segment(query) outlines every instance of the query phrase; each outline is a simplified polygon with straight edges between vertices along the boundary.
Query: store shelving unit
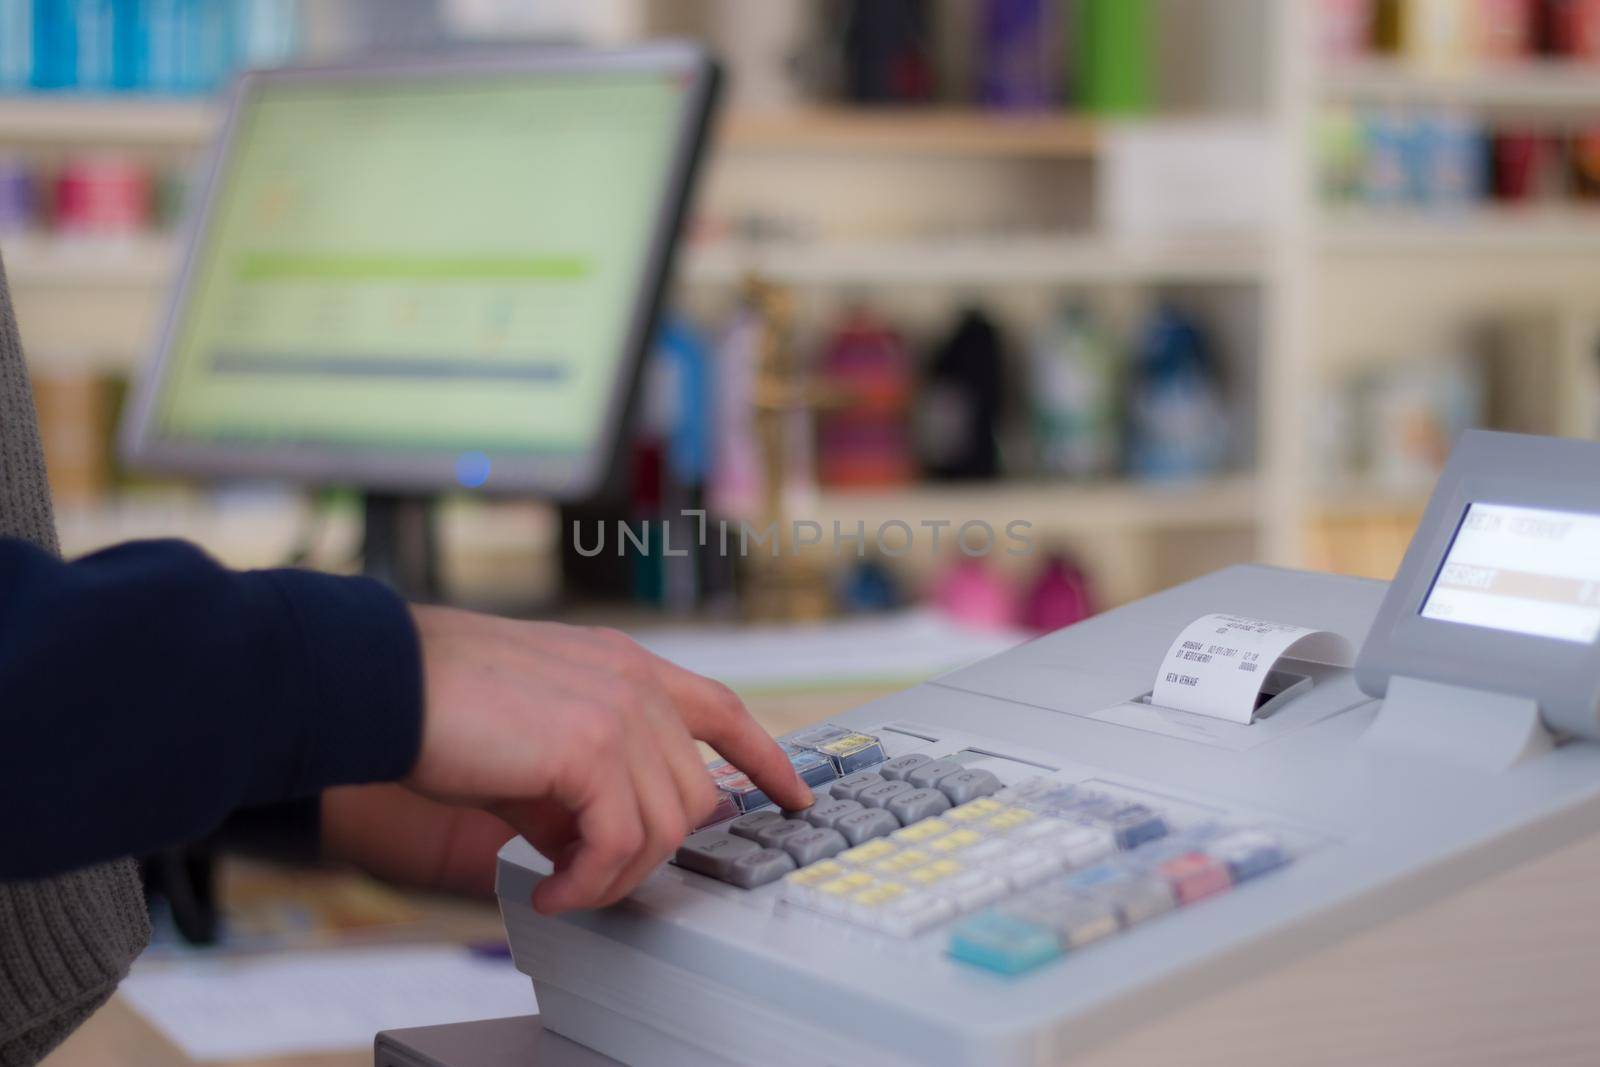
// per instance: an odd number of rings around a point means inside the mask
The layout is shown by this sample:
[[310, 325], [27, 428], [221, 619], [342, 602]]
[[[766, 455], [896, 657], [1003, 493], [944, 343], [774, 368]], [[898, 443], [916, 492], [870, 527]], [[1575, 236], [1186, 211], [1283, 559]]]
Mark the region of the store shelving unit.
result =
[[[1548, 397], [1540, 416], [1511, 428], [1573, 436], [1593, 436], [1600, 428], [1600, 369], [1595, 348], [1600, 334], [1600, 210], [1582, 204], [1487, 206], [1466, 210], [1354, 210], [1320, 205], [1310, 172], [1297, 193], [1311, 238], [1294, 263], [1316, 293], [1296, 325], [1315, 389], [1355, 367], [1436, 355], [1445, 336], [1471, 322], [1513, 320], [1533, 330], [1537, 340], [1522, 357], [1540, 360]], [[1312, 36], [1290, 41], [1310, 75], [1293, 87], [1312, 117], [1324, 106], [1449, 107], [1498, 121], [1570, 127], [1600, 114], [1600, 65], [1548, 60], [1481, 66], [1430, 67], [1400, 60], [1321, 63]], [[1385, 576], [1398, 561], [1406, 529], [1420, 516], [1427, 490], [1346, 483], [1320, 487], [1306, 499], [1307, 524], [1349, 532], [1347, 524], [1372, 523], [1374, 556], [1362, 570]], [[1313, 532], [1311, 540], [1327, 543], [1327, 535]]]

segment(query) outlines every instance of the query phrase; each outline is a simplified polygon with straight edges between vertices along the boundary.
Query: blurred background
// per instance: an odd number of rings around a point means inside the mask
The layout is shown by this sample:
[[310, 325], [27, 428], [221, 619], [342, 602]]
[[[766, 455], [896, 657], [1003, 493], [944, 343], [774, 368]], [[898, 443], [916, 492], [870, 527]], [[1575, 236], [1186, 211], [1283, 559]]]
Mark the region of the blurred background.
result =
[[1255, 561], [1390, 576], [1452, 437], [1469, 425], [1588, 437], [1600, 424], [1600, 4], [1579, 0], [894, 0], [818, 3], [793, 0], [0, 0], [0, 240], [35, 381], [66, 550], [76, 554], [132, 536], [187, 536], [236, 566], [298, 561], [337, 570], [356, 566], [357, 508], [338, 488], [155, 481], [121, 469], [112, 440], [128, 378], [148, 355], [180, 254], [179, 229], [237, 69], [520, 40], [617, 44], [669, 35], [706, 40], [731, 75], [629, 451], [631, 496], [595, 511], [637, 520], [668, 508], [648, 465], [687, 451], [685, 480], [731, 518], [757, 509], [737, 461], [752, 444], [748, 420], [713, 417], [750, 403], [760, 346], [775, 337], [821, 400], [786, 424], [787, 449], [759, 465], [781, 481], [790, 512], [822, 523], [1029, 522], [1037, 553], [969, 561], [958, 552], [819, 556], [802, 584], [823, 594], [777, 603], [709, 563], [686, 577], [660, 557], [584, 569], [555, 508], [536, 500], [452, 498], [441, 505], [446, 595], [461, 602], [523, 613], [599, 609], [605, 615], [824, 616], [933, 599], [979, 623], [1035, 629], [1060, 624], [1234, 561]]

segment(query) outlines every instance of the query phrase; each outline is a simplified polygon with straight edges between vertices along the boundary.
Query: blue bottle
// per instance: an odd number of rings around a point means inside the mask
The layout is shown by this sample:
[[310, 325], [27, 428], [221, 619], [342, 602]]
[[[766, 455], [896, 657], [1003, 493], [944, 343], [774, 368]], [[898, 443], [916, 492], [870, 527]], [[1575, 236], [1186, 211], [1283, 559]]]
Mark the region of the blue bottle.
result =
[[1195, 321], [1169, 304], [1160, 306], [1146, 326], [1138, 348], [1129, 400], [1130, 473], [1139, 478], [1154, 480], [1186, 480], [1217, 474], [1227, 459], [1228, 427], [1216, 362], [1209, 338]]

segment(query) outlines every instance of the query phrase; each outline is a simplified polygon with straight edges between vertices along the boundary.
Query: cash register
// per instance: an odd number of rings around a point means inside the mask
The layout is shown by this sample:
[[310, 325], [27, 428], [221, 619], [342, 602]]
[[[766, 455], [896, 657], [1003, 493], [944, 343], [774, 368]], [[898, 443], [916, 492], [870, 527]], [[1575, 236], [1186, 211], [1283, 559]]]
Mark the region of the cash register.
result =
[[[1229, 568], [1086, 621], [781, 739], [815, 799], [805, 811], [780, 811], [734, 768], [712, 764], [723, 807], [627, 900], [606, 910], [547, 918], [530, 909], [531, 891], [551, 867], [522, 839], [499, 854], [498, 894], [516, 966], [531, 979], [544, 1029], [627, 1064], [1053, 1064], [1165, 1011], [1600, 827], [1600, 444], [1473, 431], [1451, 456], [1392, 583], [1255, 566]], [[421, 1053], [402, 1031], [379, 1036], [380, 1064], [468, 1064], [499, 1023], [453, 1027], [451, 1052]]]

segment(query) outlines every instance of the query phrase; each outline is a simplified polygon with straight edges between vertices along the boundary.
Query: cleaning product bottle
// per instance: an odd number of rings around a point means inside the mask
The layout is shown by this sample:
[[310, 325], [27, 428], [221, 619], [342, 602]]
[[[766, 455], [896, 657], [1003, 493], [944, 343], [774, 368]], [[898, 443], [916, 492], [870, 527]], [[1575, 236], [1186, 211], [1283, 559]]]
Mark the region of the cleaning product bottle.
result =
[[1004, 354], [1000, 331], [991, 318], [974, 307], [963, 311], [952, 333], [937, 349], [926, 372], [916, 406], [917, 439], [924, 470], [935, 479], [993, 479], [999, 472], [998, 425], [1002, 406]]
[[1129, 400], [1131, 473], [1140, 478], [1162, 480], [1197, 478], [1216, 473], [1226, 460], [1228, 431], [1217, 366], [1210, 340], [1196, 321], [1169, 304], [1158, 307], [1144, 330], [1135, 362]]
[[1048, 323], [1031, 349], [1029, 395], [1039, 470], [1045, 473], [1083, 479], [1108, 476], [1119, 467], [1121, 447], [1121, 362], [1111, 342], [1099, 331], [1085, 306], [1069, 305]]
[[1024, 598], [1019, 620], [1024, 627], [1039, 633], [1051, 632], [1083, 620], [1094, 613], [1087, 576], [1074, 560], [1062, 553], [1054, 553], [1046, 559], [1043, 571]]
[[902, 338], [873, 312], [859, 305], [851, 309], [828, 342], [817, 370], [822, 383], [847, 398], [845, 406], [822, 413], [817, 419], [817, 474], [821, 484], [837, 487], [895, 486], [911, 481], [914, 471], [909, 422], [913, 375], [911, 357]]
[[1065, 79], [1060, 66], [1064, 32], [1058, 24], [1057, 5], [1041, 0], [984, 0], [981, 7], [981, 55], [979, 77], [981, 102], [995, 107], [1018, 110], [1042, 109], [1061, 102]]

